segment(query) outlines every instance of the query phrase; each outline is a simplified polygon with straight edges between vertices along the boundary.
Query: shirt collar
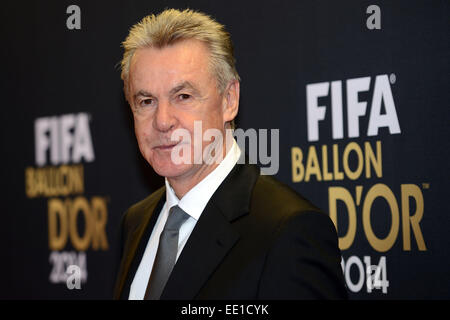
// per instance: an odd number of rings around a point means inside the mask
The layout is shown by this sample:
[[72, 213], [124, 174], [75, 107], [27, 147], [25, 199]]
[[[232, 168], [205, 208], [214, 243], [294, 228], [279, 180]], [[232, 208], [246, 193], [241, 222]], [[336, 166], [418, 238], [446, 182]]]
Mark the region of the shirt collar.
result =
[[241, 151], [234, 138], [232, 146], [225, 157], [217, 167], [202, 180], [190, 190], [179, 200], [167, 179], [165, 179], [166, 191], [166, 205], [170, 208], [173, 206], [178, 205], [183, 210], [196, 220], [198, 220], [200, 216], [213, 194], [236, 164], [241, 154]]

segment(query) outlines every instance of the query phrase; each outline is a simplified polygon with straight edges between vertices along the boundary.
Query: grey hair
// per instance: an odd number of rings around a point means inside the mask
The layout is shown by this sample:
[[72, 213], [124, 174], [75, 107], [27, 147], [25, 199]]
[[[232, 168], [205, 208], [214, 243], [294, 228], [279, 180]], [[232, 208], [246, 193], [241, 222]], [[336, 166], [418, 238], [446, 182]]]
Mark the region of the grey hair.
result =
[[152, 14], [145, 17], [131, 28], [129, 34], [126, 39], [122, 44], [125, 50], [121, 64], [121, 77], [124, 82], [125, 95], [128, 96], [128, 84], [130, 63], [134, 53], [137, 49], [151, 47], [162, 48], [181, 40], [190, 39], [200, 40], [206, 44], [210, 52], [210, 68], [216, 78], [219, 92], [223, 93], [230, 81], [234, 80], [241, 81], [235, 66], [235, 60], [231, 38], [225, 27], [206, 14], [188, 9], [181, 11], [174, 9], [167, 9], [157, 15]]

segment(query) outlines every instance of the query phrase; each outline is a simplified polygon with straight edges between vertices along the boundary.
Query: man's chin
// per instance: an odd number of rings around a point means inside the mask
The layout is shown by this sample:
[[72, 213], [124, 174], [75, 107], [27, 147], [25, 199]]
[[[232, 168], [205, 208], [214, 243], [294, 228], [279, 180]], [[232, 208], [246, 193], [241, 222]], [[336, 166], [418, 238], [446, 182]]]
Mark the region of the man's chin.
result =
[[174, 178], [182, 176], [191, 169], [192, 165], [182, 164], [178, 165], [171, 163], [164, 163], [166, 164], [158, 165], [156, 164], [152, 165], [153, 168], [155, 172], [159, 175], [171, 179], [169, 178]]

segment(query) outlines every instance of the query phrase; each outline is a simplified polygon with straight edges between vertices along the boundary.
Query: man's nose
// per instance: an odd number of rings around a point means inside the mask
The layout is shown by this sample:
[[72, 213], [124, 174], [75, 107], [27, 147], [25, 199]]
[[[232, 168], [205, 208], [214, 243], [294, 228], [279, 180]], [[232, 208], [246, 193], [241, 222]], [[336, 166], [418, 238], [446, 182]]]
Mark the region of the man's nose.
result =
[[163, 132], [167, 132], [171, 130], [175, 127], [176, 123], [176, 118], [173, 112], [173, 109], [169, 102], [161, 101], [160, 102], [157, 107], [156, 112], [153, 123], [154, 128], [159, 131]]

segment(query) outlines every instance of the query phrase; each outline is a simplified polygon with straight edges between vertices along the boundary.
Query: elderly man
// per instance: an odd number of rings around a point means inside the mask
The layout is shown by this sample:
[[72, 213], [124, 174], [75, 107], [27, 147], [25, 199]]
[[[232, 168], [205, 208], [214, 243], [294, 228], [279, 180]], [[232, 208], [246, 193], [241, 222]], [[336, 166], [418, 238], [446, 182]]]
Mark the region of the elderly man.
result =
[[[134, 26], [123, 44], [125, 49], [122, 65], [122, 76], [125, 94], [133, 112], [136, 136], [141, 153], [158, 175], [165, 176], [165, 186], [130, 208], [122, 219], [122, 256], [115, 291], [115, 298], [130, 299], [283, 299], [346, 298], [346, 293], [340, 263], [340, 255], [335, 228], [330, 218], [288, 187], [270, 177], [261, 175], [258, 166], [238, 162], [242, 152], [233, 138], [226, 134], [238, 112], [240, 87], [230, 36], [221, 25], [205, 14], [189, 10], [181, 11], [169, 9], [156, 16], [150, 15]], [[194, 142], [195, 123], [200, 123], [202, 133], [215, 129], [215, 141]], [[200, 151], [211, 148], [211, 143], [215, 148], [214, 161], [205, 161]], [[181, 139], [177, 131], [187, 132], [190, 139]], [[189, 161], [174, 161], [179, 152]]]

